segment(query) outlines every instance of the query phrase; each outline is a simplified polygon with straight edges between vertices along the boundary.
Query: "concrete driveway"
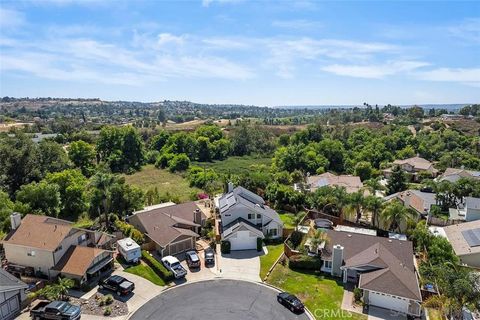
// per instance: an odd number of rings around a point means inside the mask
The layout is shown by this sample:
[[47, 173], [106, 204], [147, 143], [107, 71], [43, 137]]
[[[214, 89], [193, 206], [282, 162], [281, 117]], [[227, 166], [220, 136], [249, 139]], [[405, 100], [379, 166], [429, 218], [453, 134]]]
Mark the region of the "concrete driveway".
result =
[[369, 306], [368, 311], [368, 320], [405, 320], [407, 319], [406, 315], [398, 312], [381, 308], [372, 306]]
[[178, 320], [247, 320], [259, 320], [268, 319], [285, 320], [308, 319], [307, 314], [296, 315], [282, 305], [277, 302], [276, 296], [278, 292], [270, 287], [256, 283], [234, 280], [217, 279], [213, 280], [182, 285], [166, 291], [146, 304], [133, 314], [130, 320], [144, 319], [155, 320], [159, 319]]
[[260, 275], [260, 257], [264, 252], [258, 252], [255, 250], [246, 250], [244, 251], [233, 251], [229, 254], [219, 254], [217, 258], [219, 266], [219, 276], [224, 278], [244, 280], [259, 282], [261, 282]]

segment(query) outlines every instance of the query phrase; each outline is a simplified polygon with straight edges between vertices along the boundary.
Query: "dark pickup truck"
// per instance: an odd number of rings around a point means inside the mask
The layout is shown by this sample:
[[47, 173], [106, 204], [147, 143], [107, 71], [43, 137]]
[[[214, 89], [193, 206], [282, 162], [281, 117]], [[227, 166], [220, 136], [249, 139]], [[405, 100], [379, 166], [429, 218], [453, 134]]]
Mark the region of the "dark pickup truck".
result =
[[123, 277], [117, 275], [113, 275], [106, 279], [102, 280], [99, 284], [99, 288], [102, 289], [107, 289], [117, 293], [118, 296], [123, 295], [127, 295], [131, 293], [135, 289], [135, 285], [134, 284]]
[[33, 308], [30, 312], [30, 316], [35, 320], [45, 319], [64, 320], [77, 320], [81, 318], [81, 310], [79, 306], [76, 306], [64, 301], [55, 301], [51, 302], [47, 301], [39, 301]]

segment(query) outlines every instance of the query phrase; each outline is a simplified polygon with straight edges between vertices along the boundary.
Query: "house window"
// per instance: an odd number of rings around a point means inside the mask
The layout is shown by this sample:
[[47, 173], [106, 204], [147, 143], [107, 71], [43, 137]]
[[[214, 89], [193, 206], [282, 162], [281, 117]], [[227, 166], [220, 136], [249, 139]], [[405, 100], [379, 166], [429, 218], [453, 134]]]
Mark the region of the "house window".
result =
[[248, 220], [256, 219], [255, 218], [255, 214], [253, 214], [249, 213], [248, 216]]
[[324, 261], [324, 267], [330, 269], [332, 268], [332, 261]]
[[35, 255], [35, 251], [31, 250], [33, 251], [27, 252], [27, 256], [29, 256], [34, 257]]
[[257, 214], [257, 219], [261, 219], [261, 214]]
[[272, 236], [277, 236], [277, 229], [270, 229], [269, 231], [269, 235]]

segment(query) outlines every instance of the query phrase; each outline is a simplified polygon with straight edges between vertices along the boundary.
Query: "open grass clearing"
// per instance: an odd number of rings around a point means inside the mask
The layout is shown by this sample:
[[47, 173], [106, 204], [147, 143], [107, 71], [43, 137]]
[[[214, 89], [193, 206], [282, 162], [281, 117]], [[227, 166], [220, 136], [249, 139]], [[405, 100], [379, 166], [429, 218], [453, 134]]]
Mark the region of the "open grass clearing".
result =
[[190, 187], [188, 181], [179, 174], [172, 173], [164, 169], [158, 169], [151, 165], [147, 165], [142, 168], [142, 170], [130, 175], [125, 175], [125, 179], [128, 184], [136, 186], [146, 192], [150, 189], [157, 188], [162, 197], [167, 198], [171, 201], [180, 203], [192, 200], [192, 195], [198, 194], [202, 190]]

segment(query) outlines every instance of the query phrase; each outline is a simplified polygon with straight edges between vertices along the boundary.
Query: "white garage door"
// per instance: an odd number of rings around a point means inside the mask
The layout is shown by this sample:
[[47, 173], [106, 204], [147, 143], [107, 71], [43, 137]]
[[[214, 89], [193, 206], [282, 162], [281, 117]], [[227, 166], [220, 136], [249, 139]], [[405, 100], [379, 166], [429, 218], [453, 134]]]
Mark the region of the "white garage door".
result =
[[383, 295], [379, 293], [373, 292], [369, 292], [369, 304], [383, 308], [397, 311], [407, 313], [409, 304], [408, 300], [403, 299], [394, 297], [387, 295]]
[[231, 245], [231, 250], [243, 250], [256, 249], [257, 245], [257, 235], [249, 231], [237, 231], [233, 236], [228, 239], [230, 241]]

